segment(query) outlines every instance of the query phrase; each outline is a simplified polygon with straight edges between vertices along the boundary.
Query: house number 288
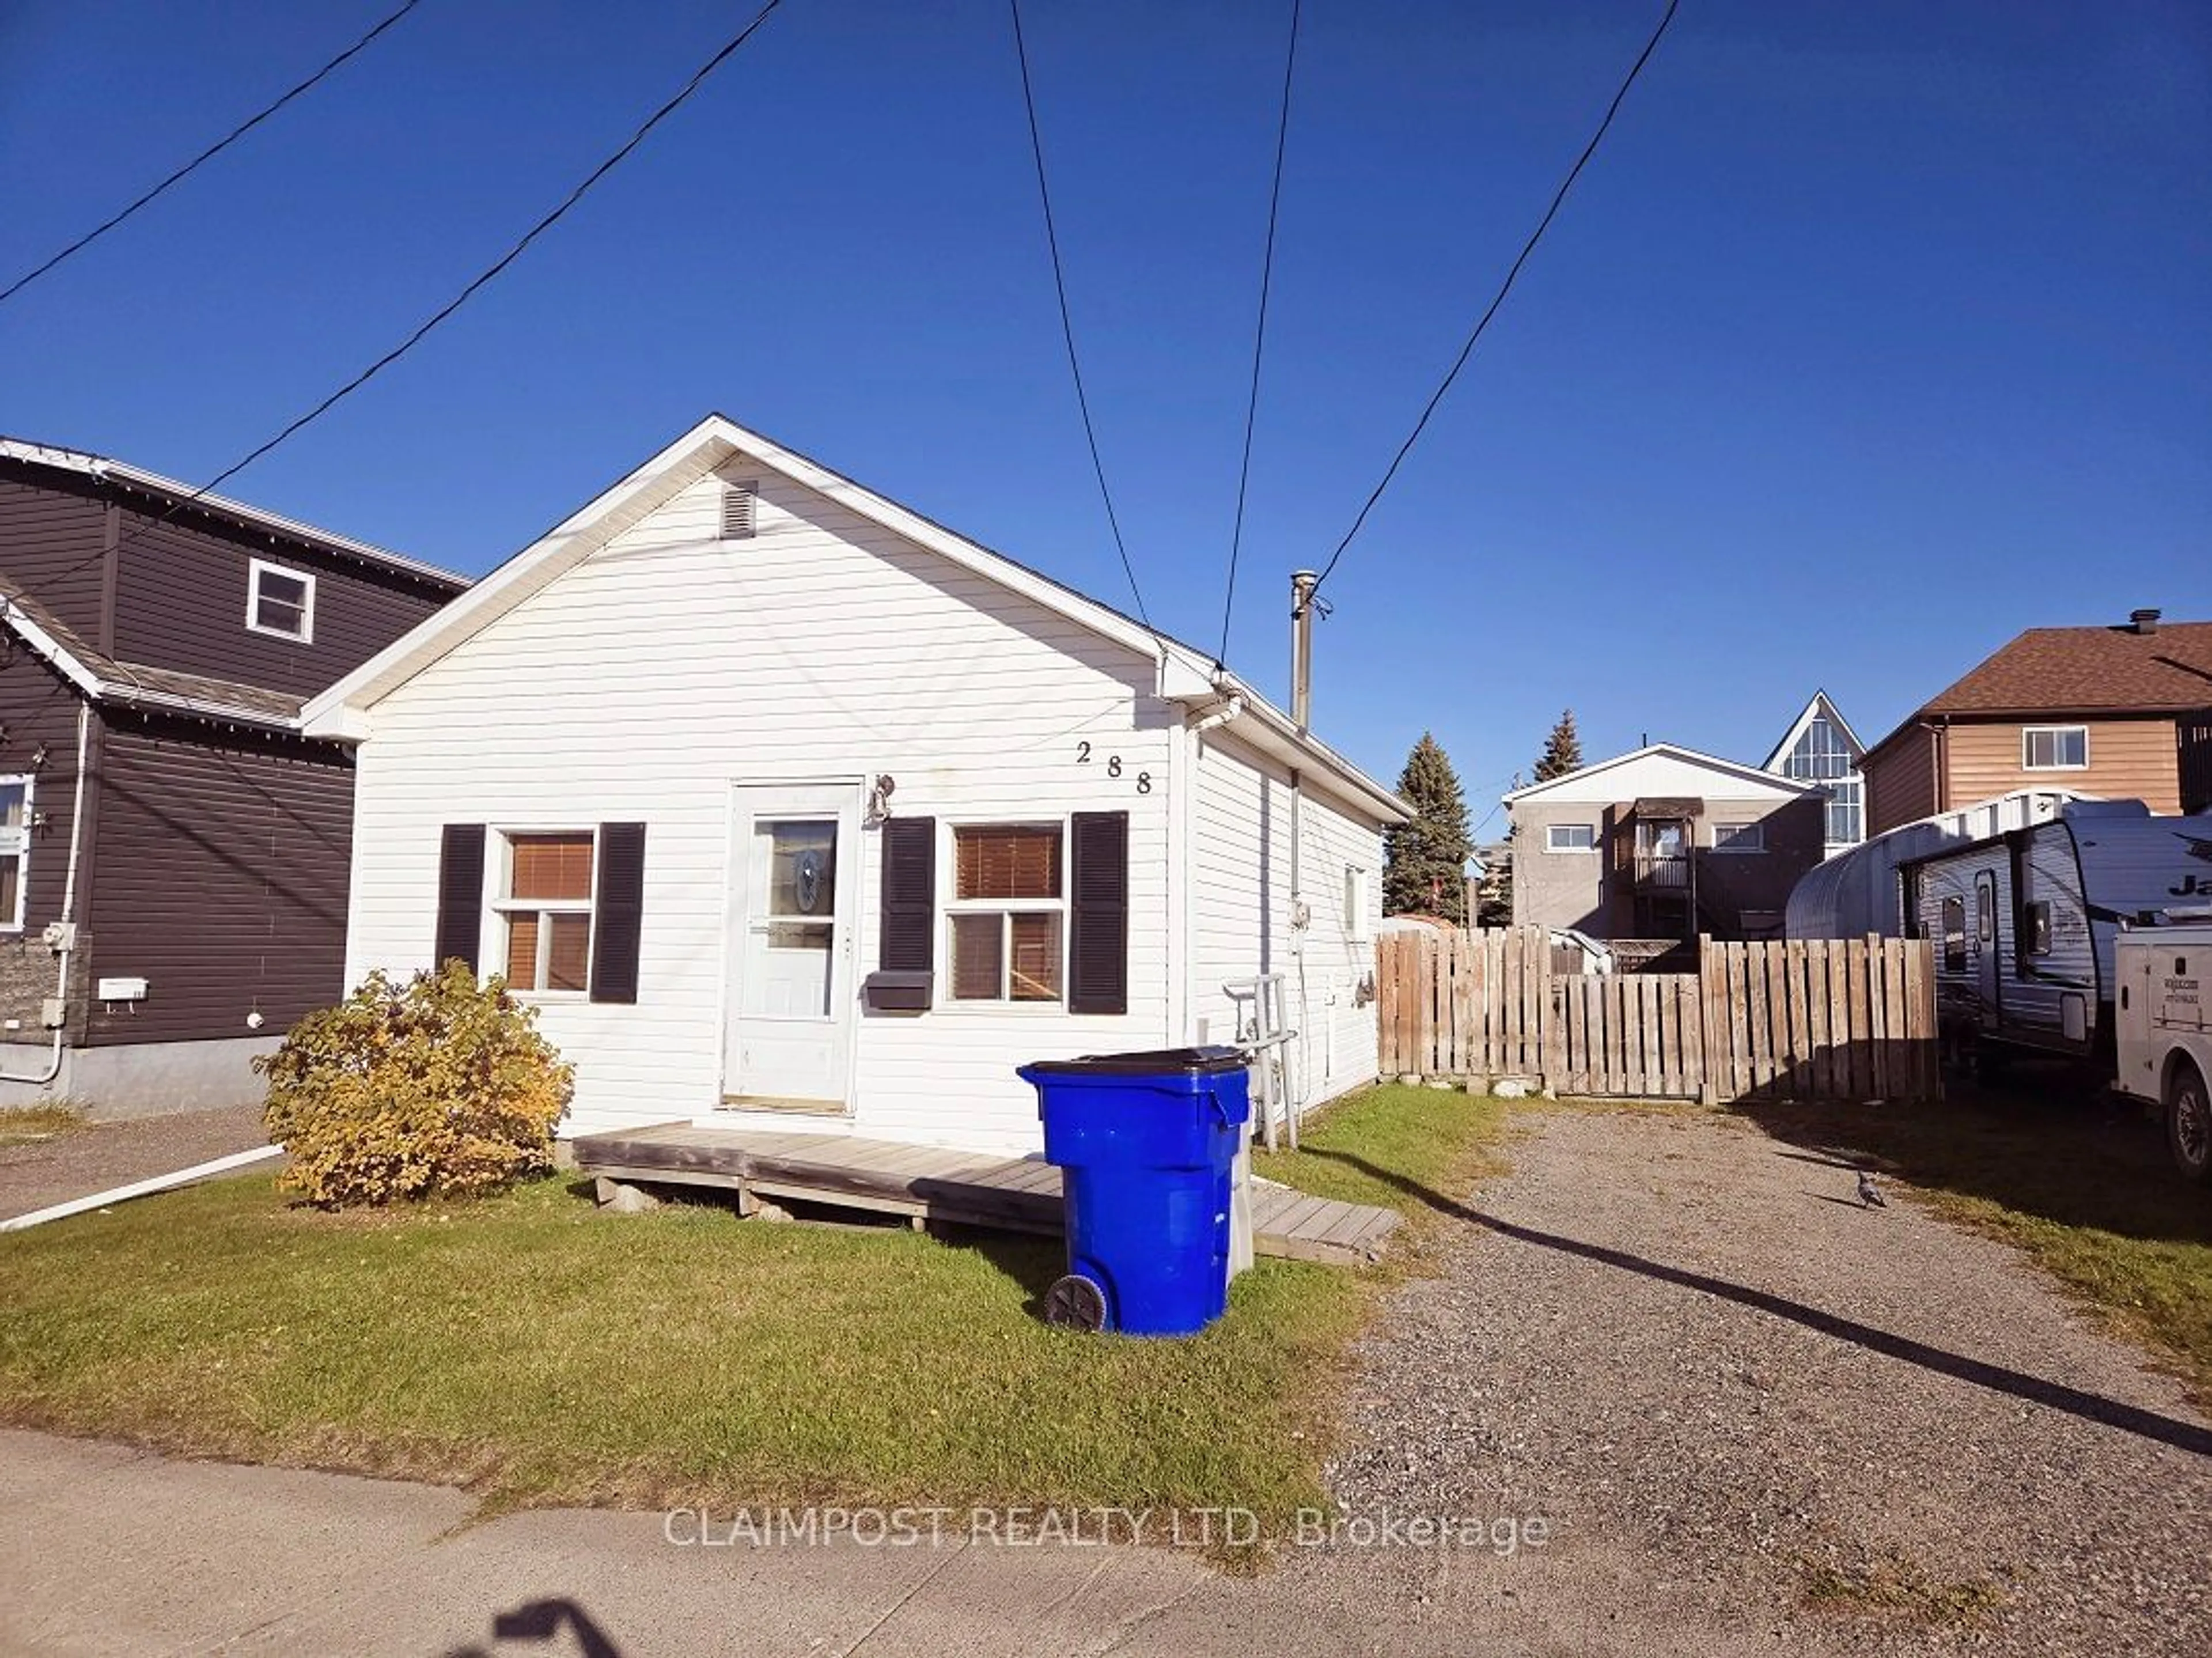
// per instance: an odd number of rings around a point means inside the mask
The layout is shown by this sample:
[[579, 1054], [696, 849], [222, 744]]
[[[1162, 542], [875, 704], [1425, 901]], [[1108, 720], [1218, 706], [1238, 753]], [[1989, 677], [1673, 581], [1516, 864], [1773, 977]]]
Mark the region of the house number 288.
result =
[[[1112, 754], [1105, 758], [1106, 774], [1117, 780], [1122, 777], [1124, 769], [1121, 757]], [[1085, 765], [1091, 763], [1093, 745], [1089, 740], [1082, 740], [1077, 744], [1076, 764]], [[1149, 772], [1139, 771], [1135, 777], [1136, 793], [1148, 795], [1152, 791], [1152, 780]]]

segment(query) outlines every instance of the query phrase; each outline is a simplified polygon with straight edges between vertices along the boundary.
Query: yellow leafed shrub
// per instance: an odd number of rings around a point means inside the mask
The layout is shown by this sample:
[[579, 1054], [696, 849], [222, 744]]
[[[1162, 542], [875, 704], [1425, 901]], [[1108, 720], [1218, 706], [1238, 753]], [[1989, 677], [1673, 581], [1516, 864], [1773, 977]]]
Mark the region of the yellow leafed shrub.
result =
[[480, 987], [465, 964], [454, 960], [436, 975], [418, 972], [404, 987], [376, 971], [341, 1005], [312, 1012], [295, 1025], [276, 1052], [253, 1061], [270, 1081], [264, 1120], [270, 1139], [291, 1155], [281, 1181], [317, 1206], [335, 1208], [426, 1197], [477, 1194], [550, 1168], [554, 1131], [573, 1096], [573, 1069], [536, 1029], [535, 1010], [516, 1003], [498, 977]]

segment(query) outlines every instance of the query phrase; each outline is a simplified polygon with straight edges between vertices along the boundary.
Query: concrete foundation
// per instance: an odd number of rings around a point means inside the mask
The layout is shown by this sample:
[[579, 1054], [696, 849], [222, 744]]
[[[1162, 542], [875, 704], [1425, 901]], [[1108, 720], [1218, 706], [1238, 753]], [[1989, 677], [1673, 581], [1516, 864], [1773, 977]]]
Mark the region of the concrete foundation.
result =
[[[114, 1120], [262, 1102], [266, 1084], [250, 1068], [252, 1058], [274, 1051], [283, 1039], [279, 1036], [64, 1048], [60, 1072], [50, 1084], [0, 1079], [0, 1108], [59, 1103], [76, 1107], [94, 1120]], [[0, 1066], [12, 1078], [39, 1075], [49, 1063], [49, 1048], [21, 1042], [0, 1043]]]

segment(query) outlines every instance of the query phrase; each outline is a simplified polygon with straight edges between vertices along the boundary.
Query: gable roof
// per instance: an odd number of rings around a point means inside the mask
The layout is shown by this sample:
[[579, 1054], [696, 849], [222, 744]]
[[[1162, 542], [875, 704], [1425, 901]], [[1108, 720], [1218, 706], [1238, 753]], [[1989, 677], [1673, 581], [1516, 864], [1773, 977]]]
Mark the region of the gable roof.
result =
[[1328, 785], [1387, 823], [1410, 821], [1412, 810], [1395, 794], [1316, 738], [1210, 657], [1051, 578], [983, 546], [794, 450], [714, 413], [477, 581], [471, 590], [307, 702], [301, 719], [310, 733], [359, 741], [369, 736], [373, 706], [733, 458], [781, 475], [860, 517], [1154, 663], [1158, 696], [1223, 714], [1245, 739], [1287, 764], [1316, 769]]
[[1974, 718], [2037, 717], [2057, 714], [2176, 714], [2212, 707], [2212, 623], [2160, 623], [2144, 632], [2131, 625], [2032, 629], [2023, 632], [1902, 721], [1874, 748], [1879, 751], [1920, 721], [1940, 716]]
[[1864, 757], [1865, 747], [1824, 690], [1818, 689], [1761, 765], [1764, 770], [1781, 775], [1778, 769], [1804, 735], [1814, 718], [1825, 715], [1840, 732], [1855, 762]]
[[282, 730], [298, 730], [302, 698], [258, 686], [119, 660], [101, 653], [13, 583], [0, 577], [0, 624], [39, 655], [87, 698], [96, 702], [136, 706]]
[[1592, 763], [1558, 777], [1518, 788], [1500, 797], [1509, 805], [1650, 757], [1662, 756], [1738, 781], [1754, 783], [1783, 793], [1820, 793], [1821, 785], [1803, 783], [1761, 769], [1663, 742]]
[[199, 492], [186, 483], [92, 452], [0, 436], [0, 459], [28, 467], [63, 473], [143, 494], [170, 507], [185, 507], [253, 533], [278, 535], [313, 549], [401, 573], [457, 590], [470, 586], [469, 577], [220, 495]]

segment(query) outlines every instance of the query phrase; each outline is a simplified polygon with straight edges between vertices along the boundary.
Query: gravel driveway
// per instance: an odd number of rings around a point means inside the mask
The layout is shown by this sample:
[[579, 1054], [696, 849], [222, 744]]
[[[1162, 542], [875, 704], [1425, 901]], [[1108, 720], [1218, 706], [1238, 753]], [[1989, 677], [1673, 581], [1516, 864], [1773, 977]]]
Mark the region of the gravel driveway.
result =
[[[2140, 1354], [2100, 1333], [2010, 1249], [1948, 1225], [1897, 1195], [1881, 1212], [1856, 1206], [1852, 1171], [1733, 1120], [1700, 1114], [1554, 1109], [1527, 1114], [1511, 1175], [1474, 1193], [1440, 1277], [1407, 1286], [1363, 1347], [1351, 1409], [1358, 1427], [1333, 1475], [1346, 1509], [1545, 1518], [1557, 1589], [1524, 1574], [1501, 1594], [1610, 1594], [1633, 1625], [1700, 1628], [1710, 1649], [2204, 1655], [2212, 1648], [2212, 1430]], [[1401, 1592], [1423, 1594], [1423, 1561], [1343, 1551], [1340, 1570], [1403, 1573]]]
[[87, 1124], [43, 1140], [0, 1146], [0, 1220], [268, 1144], [259, 1106], [248, 1105]]

